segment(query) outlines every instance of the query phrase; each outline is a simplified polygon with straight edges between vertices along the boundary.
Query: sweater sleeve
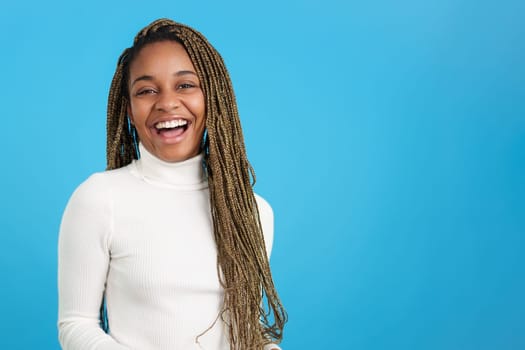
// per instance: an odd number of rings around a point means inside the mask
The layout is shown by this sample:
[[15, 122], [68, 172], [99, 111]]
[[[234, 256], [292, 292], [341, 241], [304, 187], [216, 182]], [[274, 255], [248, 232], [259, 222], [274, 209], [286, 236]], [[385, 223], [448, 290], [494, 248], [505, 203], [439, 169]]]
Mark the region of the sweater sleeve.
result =
[[263, 347], [263, 350], [281, 350], [281, 348], [275, 344], [271, 343], [273, 344], [268, 344]]
[[[268, 258], [269, 260], [273, 246], [274, 226], [274, 216], [273, 211], [269, 203], [265, 199], [260, 196], [256, 194], [255, 197], [257, 202], [261, 224], [262, 226]], [[282, 350], [279, 346], [273, 343], [269, 343], [264, 346], [262, 350], [274, 350], [272, 349]]]
[[64, 350], [123, 350], [127, 348], [119, 344], [101, 329], [99, 321], [99, 311], [104, 292], [109, 263], [109, 251], [108, 242], [111, 231], [111, 206], [107, 192], [101, 184], [99, 175], [93, 175], [74, 192], [67, 205], [61, 223], [59, 237], [58, 278], [59, 304], [58, 327], [60, 344]]
[[262, 197], [256, 194], [255, 195], [257, 204], [264, 237], [266, 250], [267, 251], [268, 259], [270, 258], [273, 244], [274, 228], [274, 218], [273, 211], [269, 203]]

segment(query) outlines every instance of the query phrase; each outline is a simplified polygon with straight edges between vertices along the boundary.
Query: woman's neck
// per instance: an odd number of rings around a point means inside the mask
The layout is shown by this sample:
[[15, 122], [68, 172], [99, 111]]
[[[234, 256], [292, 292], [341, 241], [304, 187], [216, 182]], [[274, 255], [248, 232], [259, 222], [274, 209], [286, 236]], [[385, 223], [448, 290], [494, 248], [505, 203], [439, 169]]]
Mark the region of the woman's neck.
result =
[[138, 174], [147, 182], [171, 186], [187, 188], [202, 188], [207, 186], [207, 183], [204, 168], [204, 159], [202, 153], [183, 161], [175, 162], [167, 162], [160, 159], [151, 153], [141, 144], [139, 144], [140, 158], [134, 162]]

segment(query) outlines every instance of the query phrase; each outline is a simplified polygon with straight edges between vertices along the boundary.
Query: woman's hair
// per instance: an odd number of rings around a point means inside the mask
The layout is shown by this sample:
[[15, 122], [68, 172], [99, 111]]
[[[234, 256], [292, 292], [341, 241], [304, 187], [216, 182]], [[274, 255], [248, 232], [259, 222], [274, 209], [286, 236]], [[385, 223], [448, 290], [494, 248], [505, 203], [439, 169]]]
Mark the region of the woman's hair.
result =
[[206, 130], [203, 142], [204, 157], [209, 186], [212, 219], [218, 254], [219, 278], [225, 292], [221, 317], [228, 325], [231, 348], [237, 350], [258, 349], [272, 341], [280, 342], [287, 316], [275, 289], [271, 274], [258, 210], [252, 187], [255, 182], [255, 175], [247, 158], [235, 97], [230, 78], [222, 58], [202, 34], [189, 27], [167, 19], [159, 19], [142, 29], [136, 36], [132, 47], [125, 49], [119, 59], [109, 93], [107, 117], [107, 170], [123, 167], [139, 157], [136, 145], [138, 138], [126, 115], [129, 102], [128, 86], [130, 65], [143, 47], [151, 43], [163, 41], [175, 41], [183, 45], [196, 69], [206, 101]]

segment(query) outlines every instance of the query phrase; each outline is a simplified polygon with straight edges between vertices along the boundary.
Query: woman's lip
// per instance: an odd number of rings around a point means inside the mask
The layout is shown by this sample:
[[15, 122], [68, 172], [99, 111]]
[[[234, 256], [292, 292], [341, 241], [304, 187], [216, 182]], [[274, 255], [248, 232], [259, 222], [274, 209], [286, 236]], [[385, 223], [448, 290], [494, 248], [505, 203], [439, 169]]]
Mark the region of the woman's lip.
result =
[[[154, 138], [156, 138], [163, 143], [170, 144], [175, 144], [180, 142], [184, 139], [187, 134], [191, 124], [190, 125], [189, 121], [186, 127], [177, 128], [173, 130], [160, 131], [154, 127], [150, 128]], [[182, 130], [182, 132], [179, 131]]]
[[155, 127], [158, 123], [171, 121], [176, 120], [183, 120], [187, 122], [189, 126], [190, 123], [191, 125], [191, 120], [182, 116], [178, 115], [172, 115], [170, 116], [162, 117], [157, 119], [153, 122], [150, 124], [150, 128], [155, 128]]

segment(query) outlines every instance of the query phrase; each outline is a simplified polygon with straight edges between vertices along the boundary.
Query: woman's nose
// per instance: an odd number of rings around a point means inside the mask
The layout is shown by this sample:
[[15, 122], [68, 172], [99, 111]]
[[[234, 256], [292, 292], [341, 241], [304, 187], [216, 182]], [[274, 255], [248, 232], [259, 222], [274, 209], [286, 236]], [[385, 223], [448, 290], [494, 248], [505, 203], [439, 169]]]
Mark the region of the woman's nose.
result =
[[164, 92], [159, 95], [157, 100], [156, 103], [155, 108], [160, 111], [169, 112], [175, 109], [180, 106], [180, 97], [174, 92]]

